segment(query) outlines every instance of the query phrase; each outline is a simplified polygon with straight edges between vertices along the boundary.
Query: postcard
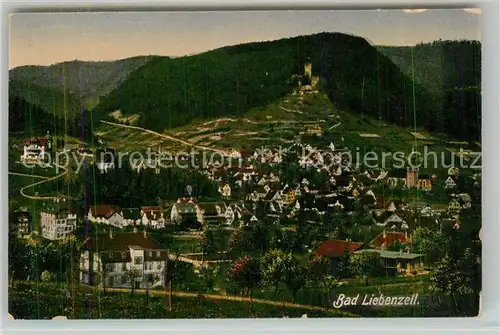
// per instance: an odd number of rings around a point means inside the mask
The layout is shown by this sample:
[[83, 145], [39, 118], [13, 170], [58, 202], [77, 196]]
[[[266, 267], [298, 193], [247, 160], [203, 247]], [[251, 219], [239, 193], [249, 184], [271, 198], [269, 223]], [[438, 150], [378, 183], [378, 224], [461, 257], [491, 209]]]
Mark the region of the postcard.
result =
[[10, 319], [96, 319], [434, 317], [478, 316], [480, 310], [481, 268], [481, 12], [477, 9], [395, 9], [381, 10], [153, 12], [65, 12], [15, 13], [10, 15], [9, 74], [9, 217], [8, 310]]

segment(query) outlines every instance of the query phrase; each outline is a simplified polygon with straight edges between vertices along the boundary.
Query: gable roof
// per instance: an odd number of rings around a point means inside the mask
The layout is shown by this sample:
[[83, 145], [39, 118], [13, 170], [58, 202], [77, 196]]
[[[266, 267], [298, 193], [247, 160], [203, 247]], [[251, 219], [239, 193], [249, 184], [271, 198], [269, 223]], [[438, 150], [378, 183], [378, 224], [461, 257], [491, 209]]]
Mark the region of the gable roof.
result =
[[93, 206], [89, 206], [89, 213], [91, 212], [93, 217], [102, 217], [107, 218], [111, 217], [114, 213], [120, 212], [120, 210], [118, 206], [112, 205], [91, 205]]
[[387, 250], [371, 249], [365, 249], [363, 250], [359, 250], [355, 252], [356, 254], [365, 253], [378, 253], [382, 258], [393, 259], [414, 259], [419, 258], [424, 256], [424, 254], [420, 254], [404, 252], [392, 251]]
[[135, 220], [140, 218], [140, 209], [138, 208], [126, 208], [122, 209], [122, 214], [124, 219], [128, 220], [130, 219]]
[[[88, 248], [85, 247], [86, 250], [90, 250], [94, 252], [99, 252], [103, 262], [107, 263], [124, 262], [130, 262], [131, 258], [130, 247], [144, 250], [144, 261], [167, 260], [168, 258], [168, 251], [150, 239], [142, 233], [118, 232], [120, 233], [113, 233], [112, 238], [108, 233], [101, 234], [96, 237], [91, 237], [88, 242]], [[149, 251], [153, 251], [151, 255]]]
[[[376, 248], [381, 248], [385, 244], [386, 247], [389, 247], [394, 241], [399, 240], [403, 243], [407, 243], [408, 242], [406, 238], [404, 233], [399, 232], [382, 232], [374, 239], [369, 243], [370, 246]], [[385, 237], [384, 238], [384, 233], [385, 233]]]
[[113, 232], [111, 237], [109, 233], [102, 233], [97, 236], [90, 237], [88, 243], [85, 247], [86, 250], [97, 251], [128, 251], [130, 246], [137, 246], [146, 250], [164, 250], [164, 248], [142, 233], [136, 232]]
[[147, 216], [148, 220], [157, 220], [161, 218], [164, 211], [162, 207], [158, 206], [148, 206], [144, 207], [141, 207], [141, 212]]
[[191, 197], [189, 198], [178, 198], [176, 202], [177, 203], [185, 204], [186, 203], [191, 203], [198, 204], [198, 199], [196, 198]]
[[186, 203], [176, 203], [172, 206], [180, 213], [195, 213], [196, 211], [196, 205], [193, 203], [188, 202]]
[[327, 257], [339, 257], [343, 256], [346, 251], [352, 253], [357, 250], [363, 246], [364, 242], [355, 242], [339, 240], [328, 240], [323, 242], [320, 246], [313, 251], [313, 253]]
[[219, 206], [221, 214], [220, 215], [222, 215], [226, 210], [227, 209], [225, 204], [221, 202], [219, 203], [201, 203], [197, 206], [202, 212], [205, 216], [218, 216], [217, 208], [215, 207]]

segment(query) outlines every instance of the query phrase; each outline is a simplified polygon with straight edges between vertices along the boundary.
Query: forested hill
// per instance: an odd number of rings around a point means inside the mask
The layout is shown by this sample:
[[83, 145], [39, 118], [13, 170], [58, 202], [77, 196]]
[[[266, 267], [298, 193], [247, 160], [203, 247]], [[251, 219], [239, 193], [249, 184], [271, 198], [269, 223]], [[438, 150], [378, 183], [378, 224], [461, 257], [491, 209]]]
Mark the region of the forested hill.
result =
[[443, 115], [443, 119], [450, 120], [448, 113], [456, 102], [452, 98], [448, 105], [435, 103], [431, 87], [417, 83], [413, 86], [411, 77], [403, 73], [399, 67], [362, 38], [338, 33], [322, 33], [266, 42], [252, 43], [226, 47], [196, 55], [173, 59], [158, 58], [132, 73], [123, 83], [103, 99], [95, 111], [103, 116], [110, 112], [120, 109], [123, 115], [140, 114], [139, 125], [158, 131], [185, 124], [194, 118], [211, 118], [219, 116], [235, 116], [242, 115], [251, 108], [264, 105], [291, 92], [296, 83], [292, 77], [296, 74], [302, 74], [306, 62], [311, 61], [313, 76], [321, 76], [321, 85], [337, 108], [359, 114], [367, 115], [408, 127], [414, 127], [413, 91], [415, 93], [417, 125], [433, 129], [441, 129], [462, 138], [473, 134], [468, 123], [447, 124], [436, 119], [434, 115]]
[[[408, 77], [415, 76], [415, 81], [426, 88], [435, 103], [433, 109], [437, 111], [434, 117], [429, 121], [427, 126], [429, 129], [449, 134], [463, 139], [479, 139], [481, 130], [481, 43], [477, 41], [437, 41], [432, 43], [418, 44], [413, 48], [408, 46], [398, 47], [378, 46], [378, 50], [392, 60]], [[417, 100], [417, 110], [426, 104]], [[412, 64], [412, 50], [413, 52], [413, 67]]]
[[[413, 129], [415, 120], [418, 126], [468, 140], [480, 139], [480, 44], [476, 42], [440, 42], [415, 46], [413, 64], [409, 47], [374, 47], [362, 38], [338, 33], [322, 33], [272, 41], [230, 46], [191, 56], [173, 58], [153, 56], [139, 57], [113, 62], [67, 62], [48, 67], [25, 66], [9, 71], [9, 98], [17, 103], [8, 111], [18, 114], [12, 120], [26, 120], [25, 106], [36, 106], [46, 114], [56, 114], [55, 120], [63, 119], [66, 111], [69, 120], [68, 131], [76, 133], [81, 129], [82, 115], [85, 128], [91, 128], [89, 113], [81, 113], [83, 100], [83, 109], [92, 108], [93, 124], [119, 109], [123, 116], [139, 115], [139, 125], [157, 131], [186, 124], [193, 119], [243, 115], [252, 108], [264, 106], [289, 94], [297, 84], [297, 75], [304, 74], [304, 64], [311, 61], [313, 76], [321, 77], [320, 86], [327, 94], [337, 109], [360, 115], [367, 115]], [[64, 67], [66, 90], [61, 86]]]
[[195, 118], [208, 118], [230, 115], [241, 115], [253, 107], [264, 105], [291, 92], [296, 83], [292, 76], [296, 74], [303, 74], [305, 62], [311, 60], [313, 76], [322, 76], [321, 84], [337, 107], [355, 113], [361, 112], [404, 124], [412, 124], [413, 117], [408, 110], [411, 105], [410, 82], [395, 65], [362, 38], [336, 33], [324, 33], [314, 35], [283, 39], [275, 41], [245, 44], [227, 47], [192, 56], [173, 59], [156, 59], [131, 74], [128, 79], [101, 101], [96, 110], [100, 113], [107, 113], [120, 109], [124, 115], [140, 114], [140, 125], [159, 131], [184, 124]]
[[[141, 56], [121, 60], [96, 62], [88, 61], [72, 61], [60, 63], [49, 66], [23, 66], [17, 67], [9, 71], [9, 77], [10, 81], [13, 85], [14, 92], [28, 101], [39, 105], [49, 113], [52, 109], [46, 109], [46, 105], [53, 106], [49, 98], [61, 97], [66, 88], [66, 94], [72, 99], [77, 97], [78, 101], [83, 100], [85, 109], [92, 109], [99, 101], [100, 97], [107, 94], [124, 80], [132, 72], [152, 59], [154, 59], [154, 56]], [[51, 89], [51, 94], [44, 99], [33, 100], [33, 95], [29, 96], [28, 85], [35, 88], [35, 96], [43, 90]], [[62, 109], [63, 102], [62, 98], [55, 101]], [[81, 106], [78, 106], [78, 112]]]

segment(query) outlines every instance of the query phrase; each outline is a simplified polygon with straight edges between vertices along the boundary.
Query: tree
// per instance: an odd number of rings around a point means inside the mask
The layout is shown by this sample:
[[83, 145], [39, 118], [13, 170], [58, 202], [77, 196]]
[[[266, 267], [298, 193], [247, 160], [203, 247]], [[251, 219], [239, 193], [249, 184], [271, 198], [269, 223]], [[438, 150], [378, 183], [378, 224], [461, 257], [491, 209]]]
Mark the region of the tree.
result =
[[389, 246], [388, 250], [392, 251], [396, 251], [398, 252], [405, 249], [407, 247], [406, 243], [401, 242], [398, 238], [397, 240], [392, 241], [391, 245]]
[[460, 303], [457, 296], [463, 297], [470, 296], [478, 296], [481, 290], [481, 261], [479, 256], [474, 253], [470, 248], [466, 248], [462, 255], [453, 254], [447, 255], [440, 261], [436, 265], [432, 270], [430, 276], [431, 290], [444, 293], [452, 298], [456, 314], [461, 312]]
[[204, 284], [204, 287], [209, 291], [213, 290], [215, 283], [216, 275], [218, 270], [217, 268], [217, 264], [209, 263], [205, 263], [199, 270], [199, 277], [203, 280]]
[[[338, 282], [335, 278], [332, 273], [333, 267], [332, 261], [328, 258], [321, 255], [318, 255], [309, 262], [308, 269], [307, 277], [308, 281], [308, 285], [312, 287], [319, 287], [322, 293], [322, 296], [326, 296], [326, 302], [331, 294], [335, 292], [332, 291], [338, 286]], [[321, 303], [323, 303], [323, 299], [321, 298]]]
[[254, 249], [253, 236], [251, 227], [241, 227], [241, 228], [234, 230], [231, 234], [228, 241], [228, 251], [234, 254], [238, 255], [249, 252], [253, 251]]
[[245, 256], [234, 262], [231, 269], [230, 274], [231, 279], [239, 285], [237, 286], [244, 288], [250, 299], [249, 313], [251, 313], [252, 307], [252, 296], [253, 288], [258, 286], [261, 280], [261, 272], [258, 261], [248, 256]]
[[276, 295], [279, 289], [279, 286], [284, 277], [283, 272], [283, 264], [284, 264], [283, 260], [286, 254], [280, 250], [276, 249], [268, 252], [260, 259], [260, 266], [263, 284], [274, 287], [274, 294]]
[[48, 271], [43, 271], [41, 277], [42, 281], [47, 283], [48, 281], [49, 283], [52, 279], [52, 274]]
[[[292, 291], [293, 297], [295, 297], [296, 293], [304, 286], [306, 277], [306, 270], [301, 267], [297, 259], [290, 253], [286, 253], [280, 250], [271, 250], [262, 257], [260, 261], [260, 266], [262, 278], [262, 282], [266, 285], [272, 286], [274, 289], [274, 294], [276, 295], [281, 285], [283, 284]], [[284, 313], [284, 292], [282, 292], [282, 313]]]
[[100, 278], [103, 288], [104, 293], [106, 293], [106, 279], [108, 275], [109, 271], [109, 266], [112, 266], [112, 264], [102, 264], [100, 273], [98, 278]]
[[213, 231], [209, 229], [206, 229], [202, 236], [200, 243], [201, 245], [203, 255], [210, 255], [216, 252], [217, 251], [217, 247], [215, 239], [215, 235]]
[[382, 268], [381, 263], [381, 258], [379, 254], [375, 252], [364, 252], [359, 254], [354, 255], [351, 259], [351, 266], [354, 272], [358, 278], [364, 279], [366, 285], [368, 285], [368, 277], [378, 276], [381, 272]]
[[131, 295], [133, 298], [134, 292], [136, 281], [136, 279], [139, 275], [138, 269], [132, 268], [125, 271], [125, 277], [128, 284], [130, 285], [131, 289]]
[[298, 291], [302, 289], [305, 285], [307, 281], [307, 269], [300, 264], [298, 260], [294, 257], [285, 257], [284, 277], [284, 281], [287, 287], [291, 290], [292, 294], [292, 302], [294, 302], [296, 298]]
[[413, 233], [412, 245], [414, 252], [419, 253], [425, 254], [428, 260], [433, 261], [442, 257], [443, 245], [445, 242], [445, 237], [441, 235], [441, 234], [426, 227], [417, 227]]
[[182, 281], [186, 279], [190, 275], [193, 273], [193, 268], [191, 264], [181, 261], [176, 258], [172, 259], [169, 259], [165, 267], [164, 272], [165, 281], [168, 285], [169, 295], [168, 293], [169, 305], [169, 311], [172, 311], [172, 288], [173, 282], [178, 281]]

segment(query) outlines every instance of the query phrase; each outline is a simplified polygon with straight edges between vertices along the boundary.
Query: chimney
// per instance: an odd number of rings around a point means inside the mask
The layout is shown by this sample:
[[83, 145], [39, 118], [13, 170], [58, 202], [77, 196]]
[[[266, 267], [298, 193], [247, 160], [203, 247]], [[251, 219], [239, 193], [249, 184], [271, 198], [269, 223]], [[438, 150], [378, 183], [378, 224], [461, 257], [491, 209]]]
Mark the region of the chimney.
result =
[[147, 231], [148, 230], [144, 229], [143, 234], [144, 239], [147, 239]]

